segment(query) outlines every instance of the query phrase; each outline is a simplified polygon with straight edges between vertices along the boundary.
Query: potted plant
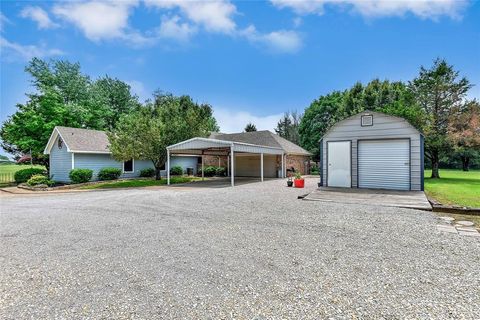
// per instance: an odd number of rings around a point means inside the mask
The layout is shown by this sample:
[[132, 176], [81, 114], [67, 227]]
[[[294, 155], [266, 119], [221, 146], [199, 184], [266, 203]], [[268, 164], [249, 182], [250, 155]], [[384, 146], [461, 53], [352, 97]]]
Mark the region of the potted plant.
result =
[[293, 181], [290, 173], [288, 174], [287, 185], [288, 187], [292, 187], [293, 185]]
[[304, 188], [304, 180], [299, 172], [296, 172], [294, 182], [295, 188]]

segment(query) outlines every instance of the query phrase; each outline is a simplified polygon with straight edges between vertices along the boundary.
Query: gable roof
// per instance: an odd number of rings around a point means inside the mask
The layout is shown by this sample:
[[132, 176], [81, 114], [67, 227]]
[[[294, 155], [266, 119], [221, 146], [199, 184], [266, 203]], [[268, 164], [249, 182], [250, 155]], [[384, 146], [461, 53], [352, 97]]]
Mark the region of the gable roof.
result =
[[104, 153], [109, 154], [109, 139], [104, 131], [76, 128], [58, 126], [55, 127], [44, 151], [45, 154], [49, 154], [58, 135], [60, 137], [66, 146], [68, 152], [85, 153]]
[[227, 141], [238, 142], [271, 147], [277, 148], [281, 148], [284, 152], [288, 154], [303, 155], [312, 155], [309, 152], [297, 145], [267, 130], [259, 131], [228, 134], [220, 133], [211, 133], [209, 138], [213, 139], [217, 139]]

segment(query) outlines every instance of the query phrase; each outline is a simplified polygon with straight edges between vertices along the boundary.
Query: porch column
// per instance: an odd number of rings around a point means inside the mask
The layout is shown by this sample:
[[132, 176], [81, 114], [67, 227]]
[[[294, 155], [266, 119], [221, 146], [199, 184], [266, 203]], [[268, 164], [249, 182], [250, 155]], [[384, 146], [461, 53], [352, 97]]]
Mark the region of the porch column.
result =
[[234, 187], [234, 176], [235, 172], [234, 167], [234, 152], [233, 143], [230, 148], [232, 150], [230, 151], [231, 157], [231, 186]]
[[170, 152], [167, 148], [167, 164], [166, 168], [167, 174], [167, 185], [170, 185]]
[[260, 159], [261, 175], [261, 180], [263, 183], [264, 179], [264, 155], [262, 152], [260, 155]]
[[285, 174], [284, 161], [284, 155], [282, 152], [281, 159], [281, 178], [285, 178]]
[[204, 179], [204, 156], [202, 151], [201, 162], [201, 166], [202, 178], [202, 182]]

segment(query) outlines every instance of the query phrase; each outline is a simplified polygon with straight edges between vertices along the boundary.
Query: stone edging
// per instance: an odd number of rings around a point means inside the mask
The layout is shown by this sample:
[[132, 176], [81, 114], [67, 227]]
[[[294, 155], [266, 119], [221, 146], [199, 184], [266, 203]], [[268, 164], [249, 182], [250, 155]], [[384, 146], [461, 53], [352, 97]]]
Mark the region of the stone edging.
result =
[[450, 206], [444, 205], [431, 198], [428, 198], [428, 201], [431, 203], [433, 211], [436, 212], [453, 213], [471, 215], [480, 215], [480, 208], [473, 208], [457, 206]]

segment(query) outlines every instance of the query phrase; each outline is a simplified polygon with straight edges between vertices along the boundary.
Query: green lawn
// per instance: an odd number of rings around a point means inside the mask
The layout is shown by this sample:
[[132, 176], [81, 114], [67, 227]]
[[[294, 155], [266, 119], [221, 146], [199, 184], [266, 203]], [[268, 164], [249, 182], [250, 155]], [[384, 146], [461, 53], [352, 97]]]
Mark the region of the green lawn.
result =
[[[167, 181], [165, 178], [160, 180], [146, 179], [136, 179], [117, 181], [104, 182], [81, 187], [81, 189], [102, 189], [119, 188], [144, 187], [166, 185]], [[173, 184], [184, 183], [191, 182], [202, 178], [190, 177], [171, 177], [170, 181], [172, 185]]]
[[431, 170], [425, 170], [425, 190], [428, 196], [444, 204], [453, 205], [457, 205], [480, 208], [480, 170], [474, 170], [466, 172], [460, 170], [446, 169], [440, 169], [440, 179], [431, 179]]
[[[0, 166], [0, 173], [14, 173], [19, 170], [29, 168], [33, 166], [27, 165], [23, 165], [25, 164], [20, 165], [14, 164], [3, 164], [1, 165]], [[45, 169], [45, 167], [44, 166], [36, 165], [32, 165], [34, 166], [32, 167]]]

